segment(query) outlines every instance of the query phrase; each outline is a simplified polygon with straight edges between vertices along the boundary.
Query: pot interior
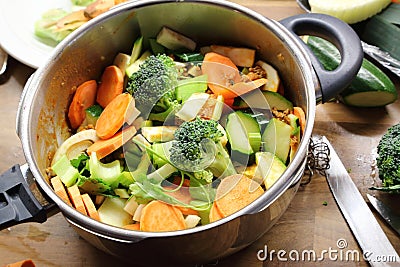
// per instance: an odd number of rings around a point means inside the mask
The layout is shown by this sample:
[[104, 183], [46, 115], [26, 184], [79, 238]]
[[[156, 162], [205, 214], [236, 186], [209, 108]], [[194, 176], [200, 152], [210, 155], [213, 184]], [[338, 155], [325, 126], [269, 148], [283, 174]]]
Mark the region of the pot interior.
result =
[[[38, 70], [28, 88], [24, 101], [23, 117], [19, 119], [24, 133], [21, 137], [28, 162], [42, 187], [51, 198], [58, 198], [47, 183], [46, 169], [50, 164], [52, 156], [59, 145], [71, 134], [66, 120], [67, 108], [74, 90], [79, 84], [90, 79], [99, 80], [102, 70], [113, 62], [114, 57], [120, 52], [130, 54], [135, 39], [140, 35], [146, 37], [154, 37], [164, 25], [194, 39], [199, 47], [205, 45], [216, 44], [248, 47], [256, 49], [258, 58], [270, 63], [278, 70], [285, 89], [285, 96], [297, 106], [304, 108], [308, 119], [305, 137], [310, 135], [315, 102], [314, 89], [317, 84], [308, 59], [298, 42], [279, 23], [267, 19], [256, 13], [231, 3], [216, 1], [177, 2], [173, 1], [135, 1], [122, 5], [92, 20], [72, 34], [58, 46], [46, 64]], [[300, 165], [306, 154], [306, 141], [303, 140], [298, 154], [302, 154], [291, 164]], [[290, 173], [297, 167], [289, 167], [285, 176], [290, 184]]]

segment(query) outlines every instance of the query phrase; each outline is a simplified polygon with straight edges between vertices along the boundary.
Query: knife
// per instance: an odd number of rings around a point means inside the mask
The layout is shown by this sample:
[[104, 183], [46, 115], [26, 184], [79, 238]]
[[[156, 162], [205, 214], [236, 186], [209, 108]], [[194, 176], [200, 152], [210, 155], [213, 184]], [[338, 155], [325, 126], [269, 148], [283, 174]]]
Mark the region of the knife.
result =
[[[363, 258], [372, 266], [399, 266], [400, 258], [372, 213], [364, 199], [353, 182], [342, 162], [332, 146], [326, 137], [322, 136], [319, 141], [313, 139], [314, 142], [322, 142], [326, 144], [329, 149], [330, 157], [329, 168], [325, 170], [326, 178], [335, 199], [345, 219], [363, 252]], [[391, 259], [384, 261], [382, 259]]]
[[370, 203], [386, 222], [400, 235], [400, 216], [392, 211], [388, 206], [378, 199], [373, 196], [369, 194], [367, 194], [367, 198], [368, 198]]

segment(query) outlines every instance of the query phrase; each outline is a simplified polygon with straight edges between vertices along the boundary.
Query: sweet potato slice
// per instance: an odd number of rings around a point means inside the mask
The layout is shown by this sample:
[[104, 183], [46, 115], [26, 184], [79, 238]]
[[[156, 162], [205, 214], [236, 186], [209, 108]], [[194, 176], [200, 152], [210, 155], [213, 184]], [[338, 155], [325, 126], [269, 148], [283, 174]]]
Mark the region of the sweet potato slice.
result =
[[64, 186], [60, 178], [61, 177], [55, 176], [50, 181], [53, 188], [56, 194], [69, 205], [72, 206]]
[[124, 129], [115, 134], [114, 136], [110, 138], [105, 140], [101, 139], [95, 142], [90, 146], [88, 147], [87, 152], [90, 156], [92, 152], [96, 152], [96, 155], [98, 159], [100, 159], [110, 154], [131, 139], [136, 133], [137, 132], [135, 127], [134, 126], [130, 126], [130, 127]]
[[76, 184], [72, 186], [67, 188], [68, 193], [72, 203], [76, 210], [82, 213], [82, 214], [87, 215], [86, 209], [83, 202], [82, 197], [79, 190], [78, 186]]
[[85, 207], [88, 215], [92, 218], [96, 220], [100, 221], [100, 218], [96, 208], [92, 200], [88, 194], [86, 193], [81, 196]]
[[219, 210], [215, 203], [215, 201], [211, 207], [209, 215], [209, 219], [210, 223], [221, 219], [224, 217]]
[[184, 218], [182, 212], [177, 208], [173, 206], [157, 200], [153, 200], [144, 207], [142, 211], [140, 225], [140, 230], [143, 231], [157, 232], [182, 230], [186, 227]]
[[255, 200], [265, 192], [256, 182], [249, 178], [245, 175], [241, 174], [237, 174], [226, 177], [222, 180], [217, 189], [215, 203], [224, 218], [236, 212], [245, 207], [249, 204]]

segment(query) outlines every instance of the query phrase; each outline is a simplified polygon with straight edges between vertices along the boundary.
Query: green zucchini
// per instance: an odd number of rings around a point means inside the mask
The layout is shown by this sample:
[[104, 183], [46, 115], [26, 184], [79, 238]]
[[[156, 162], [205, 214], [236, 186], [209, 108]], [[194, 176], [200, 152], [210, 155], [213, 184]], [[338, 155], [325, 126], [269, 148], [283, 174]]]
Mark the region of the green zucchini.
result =
[[243, 95], [234, 99], [233, 107], [236, 109], [244, 109], [249, 108], [256, 109], [270, 109], [275, 108], [279, 110], [287, 110], [285, 109], [293, 110], [293, 105], [290, 101], [280, 94], [276, 92], [268, 91], [263, 91], [255, 90], [251, 92]]
[[254, 153], [259, 151], [261, 147], [261, 136], [260, 127], [256, 119], [249, 114], [245, 113], [241, 111], [237, 111], [228, 115], [227, 119], [226, 128], [227, 137], [230, 144], [232, 156], [233, 159], [244, 164], [252, 164], [254, 161]]
[[277, 157], [272, 153], [268, 152], [257, 152], [255, 158], [256, 156], [256, 161], [257, 167], [263, 179], [264, 184], [266, 188], [267, 189], [271, 187], [280, 177], [284, 172], [286, 169], [286, 165]]
[[[362, 64], [361, 68], [358, 73], [349, 86], [342, 91], [337, 98], [347, 105], [359, 107], [378, 107], [387, 105], [394, 102], [398, 96], [396, 89], [393, 83], [387, 75], [371, 62], [364, 58]], [[328, 70], [333, 70], [340, 64], [340, 54], [334, 45], [327, 41], [319, 37], [309, 36], [306, 42], [316, 56], [320, 61], [324, 68]]]
[[263, 133], [262, 136], [263, 151], [269, 152], [275, 154], [282, 162], [286, 163], [289, 154], [291, 138], [293, 129], [290, 125], [283, 122], [276, 118], [271, 119]]

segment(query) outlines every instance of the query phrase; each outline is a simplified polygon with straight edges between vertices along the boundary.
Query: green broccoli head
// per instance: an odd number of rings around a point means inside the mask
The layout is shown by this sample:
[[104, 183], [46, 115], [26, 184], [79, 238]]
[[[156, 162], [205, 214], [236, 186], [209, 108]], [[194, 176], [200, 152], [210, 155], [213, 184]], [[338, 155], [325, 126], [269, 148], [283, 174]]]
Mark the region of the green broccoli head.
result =
[[379, 176], [383, 183], [383, 187], [389, 187], [400, 184], [400, 123], [389, 128], [387, 131], [382, 137], [377, 147], [377, 151], [378, 155], [377, 160], [377, 165], [379, 172]]
[[[223, 133], [218, 128], [218, 122], [214, 120], [205, 120], [197, 117], [196, 120], [184, 122], [175, 132], [174, 137], [175, 139], [170, 150], [170, 161], [179, 169], [191, 172], [198, 172], [204, 170], [210, 171], [214, 175], [219, 177], [222, 174], [228, 169], [229, 174], [235, 173], [233, 165], [227, 152], [220, 142], [221, 137], [223, 137]], [[206, 180], [210, 180], [208, 176]]]
[[128, 80], [127, 91], [133, 95], [138, 105], [142, 107], [151, 108], [158, 105], [161, 110], [163, 111], [167, 110], [176, 99], [175, 94], [175, 89], [178, 77], [178, 72], [172, 59], [168, 56], [164, 54], [160, 54], [156, 55], [152, 55], [145, 60], [140, 66], [139, 70], [131, 75]]

